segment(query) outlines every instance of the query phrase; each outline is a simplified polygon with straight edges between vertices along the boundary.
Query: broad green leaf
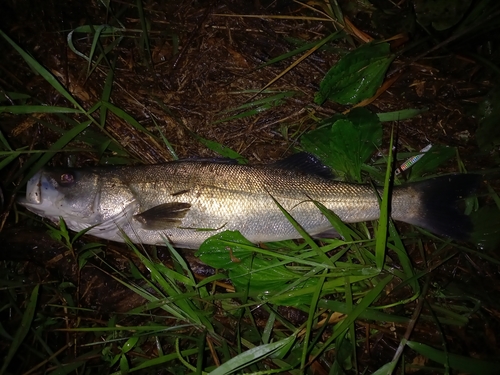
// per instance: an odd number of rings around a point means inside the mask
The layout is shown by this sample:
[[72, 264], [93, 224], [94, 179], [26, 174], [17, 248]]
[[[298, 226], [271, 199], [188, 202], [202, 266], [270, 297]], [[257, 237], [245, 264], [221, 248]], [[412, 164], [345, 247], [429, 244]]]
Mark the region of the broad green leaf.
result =
[[361, 166], [380, 146], [382, 138], [382, 126], [377, 116], [364, 108], [356, 108], [348, 114], [345, 118], [336, 120], [330, 128], [322, 128], [311, 132], [305, 135], [301, 139], [301, 144], [305, 150], [316, 155], [326, 164], [342, 175], [351, 180], [361, 182]]
[[381, 85], [388, 68], [395, 56], [390, 53], [390, 47], [388, 43], [368, 43], [356, 49], [340, 59], [328, 72], [320, 84], [320, 89], [315, 98], [315, 103], [321, 105], [327, 100], [331, 100], [340, 104], [356, 104], [373, 96]]
[[[255, 254], [255, 245], [246, 240], [238, 231], [225, 231], [209, 238], [201, 245], [197, 255], [201, 261], [215, 268], [221, 268], [227, 270], [232, 283], [238, 291], [248, 290], [249, 294], [263, 298], [271, 297], [278, 292], [284, 292], [288, 286], [288, 292], [298, 289], [312, 287], [318, 283], [318, 278], [305, 278], [302, 273], [292, 271], [284, 266], [282, 261], [276, 258], [264, 258]], [[311, 296], [299, 296], [301, 297], [280, 300], [280, 304], [298, 305], [309, 301]]]

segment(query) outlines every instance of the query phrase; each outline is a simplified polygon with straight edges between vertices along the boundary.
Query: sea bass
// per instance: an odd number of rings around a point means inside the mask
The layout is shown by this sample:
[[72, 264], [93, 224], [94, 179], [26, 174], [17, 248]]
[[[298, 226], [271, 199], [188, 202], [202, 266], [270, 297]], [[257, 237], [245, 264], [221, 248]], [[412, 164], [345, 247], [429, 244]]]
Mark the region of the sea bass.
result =
[[[38, 172], [27, 184], [26, 196], [18, 202], [32, 212], [56, 222], [62, 217], [69, 228], [78, 231], [94, 226], [88, 233], [109, 240], [123, 242], [123, 232], [135, 243], [164, 245], [167, 240], [178, 247], [197, 248], [209, 237], [224, 230], [237, 230], [249, 240], [255, 243], [301, 238], [299, 234], [277, 205], [277, 201], [310, 235], [317, 236], [332, 229], [329, 221], [314, 203], [319, 202], [338, 215], [343, 222], [352, 223], [378, 219], [380, 214], [378, 194], [373, 186], [341, 182], [333, 180], [329, 169], [311, 154], [299, 153], [276, 163], [265, 165], [241, 165], [224, 161], [192, 160], [176, 161], [158, 165], [84, 168], [80, 169], [45, 169]], [[479, 175], [455, 174], [394, 187], [392, 192], [391, 215], [393, 219], [416, 225], [438, 234], [458, 239], [466, 238], [471, 229], [470, 219], [457, 209], [456, 201], [473, 193], [479, 182]]]

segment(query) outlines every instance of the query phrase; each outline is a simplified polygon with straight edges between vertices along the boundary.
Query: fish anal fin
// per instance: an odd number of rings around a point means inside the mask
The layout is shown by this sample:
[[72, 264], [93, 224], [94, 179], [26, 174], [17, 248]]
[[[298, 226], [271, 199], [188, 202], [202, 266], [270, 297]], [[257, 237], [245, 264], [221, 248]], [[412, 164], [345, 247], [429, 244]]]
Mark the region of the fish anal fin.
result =
[[177, 202], [169, 202], [151, 208], [133, 216], [135, 220], [141, 223], [143, 229], [150, 230], [162, 230], [175, 227], [179, 225], [188, 212], [191, 206], [189, 203]]
[[328, 229], [314, 235], [312, 237], [316, 239], [326, 239], [341, 238], [341, 236], [333, 227]]

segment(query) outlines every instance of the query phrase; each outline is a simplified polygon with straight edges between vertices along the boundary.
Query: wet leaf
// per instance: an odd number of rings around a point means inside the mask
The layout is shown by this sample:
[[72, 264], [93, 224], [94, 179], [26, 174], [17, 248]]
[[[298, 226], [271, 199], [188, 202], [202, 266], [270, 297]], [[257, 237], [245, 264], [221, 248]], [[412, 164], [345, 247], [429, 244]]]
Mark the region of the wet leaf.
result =
[[[237, 231], [225, 231], [206, 240], [201, 246], [197, 254], [201, 261], [212, 267], [226, 270], [233, 284], [238, 291], [248, 290], [250, 295], [259, 295], [264, 298], [283, 291], [291, 282], [300, 281], [296, 286], [290, 288], [290, 291], [313, 286], [317, 283], [318, 279], [312, 278], [301, 280], [303, 274], [288, 270], [278, 258], [267, 259], [261, 256], [257, 256], [255, 251], [257, 248]], [[310, 301], [310, 295], [303, 295], [299, 297], [281, 298], [280, 303], [295, 306]]]
[[323, 162], [348, 179], [361, 182], [361, 165], [380, 147], [382, 136], [382, 127], [377, 116], [364, 108], [356, 108], [347, 115], [344, 119], [336, 120], [330, 128], [324, 128], [308, 133], [301, 138], [301, 143], [305, 150], [318, 156]]
[[373, 96], [382, 83], [387, 70], [394, 57], [390, 52], [390, 47], [388, 43], [368, 43], [351, 52], [339, 60], [329, 71], [320, 84], [320, 89], [315, 98], [315, 103], [321, 105], [328, 99], [336, 102], [340, 104], [355, 104], [360, 102]]

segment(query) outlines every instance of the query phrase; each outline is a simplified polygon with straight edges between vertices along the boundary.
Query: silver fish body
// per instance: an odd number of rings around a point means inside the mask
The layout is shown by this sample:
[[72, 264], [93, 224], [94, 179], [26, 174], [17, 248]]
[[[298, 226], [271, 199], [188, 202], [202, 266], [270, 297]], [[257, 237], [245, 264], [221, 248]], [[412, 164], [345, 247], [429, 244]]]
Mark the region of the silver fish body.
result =
[[[249, 240], [256, 243], [298, 238], [301, 236], [277, 206], [276, 201], [311, 235], [317, 235], [331, 229], [330, 223], [313, 202], [320, 202], [339, 216], [342, 221], [351, 223], [378, 219], [380, 213], [377, 195], [372, 186], [339, 182], [324, 176], [324, 167], [312, 156], [302, 154], [272, 165], [242, 165], [220, 162], [194, 161], [177, 161], [159, 165], [128, 167], [101, 167], [82, 169], [49, 169], [38, 172], [28, 183], [26, 197], [18, 202], [28, 209], [55, 222], [62, 217], [70, 229], [77, 231], [94, 226], [88, 233], [109, 240], [123, 242], [122, 230], [133, 242], [162, 245], [167, 240], [178, 247], [197, 248], [209, 237], [224, 230], [238, 230]], [[457, 238], [470, 229], [469, 220], [452, 206], [455, 200], [470, 194], [478, 180], [470, 175], [451, 175], [432, 180], [395, 187], [392, 193], [392, 218], [421, 226], [435, 232]], [[443, 216], [448, 222], [435, 224], [436, 204], [442, 212], [437, 212], [438, 217]], [[444, 200], [433, 196], [447, 196]], [[299, 167], [290, 166], [298, 161]], [[467, 185], [457, 188], [457, 184]]]

